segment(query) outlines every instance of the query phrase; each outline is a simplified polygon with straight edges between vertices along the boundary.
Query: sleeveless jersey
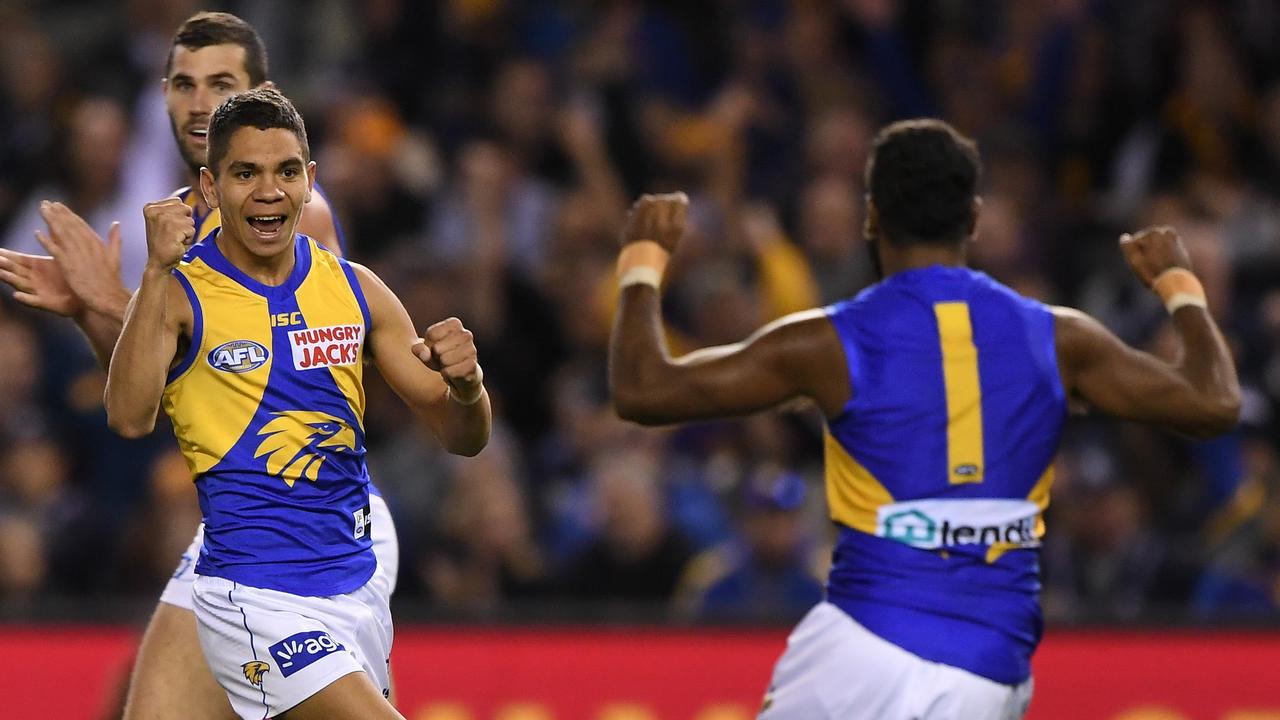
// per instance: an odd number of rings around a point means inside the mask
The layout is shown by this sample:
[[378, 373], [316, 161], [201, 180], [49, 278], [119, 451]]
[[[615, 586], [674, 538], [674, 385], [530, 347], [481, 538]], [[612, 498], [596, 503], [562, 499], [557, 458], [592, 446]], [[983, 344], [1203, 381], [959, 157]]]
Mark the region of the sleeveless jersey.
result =
[[206, 532], [195, 572], [298, 595], [323, 596], [347, 593], [364, 585], [375, 569], [369, 514], [369, 480], [364, 460], [362, 359], [369, 322], [368, 308], [352, 267], [305, 236], [295, 237], [295, 268], [280, 286], [265, 286], [230, 263], [217, 247], [217, 230], [192, 248], [174, 271], [195, 314], [190, 346], [169, 374], [163, 402], [196, 483]]
[[828, 587], [828, 599], [873, 633], [925, 659], [958, 667], [1003, 684], [1018, 684], [1030, 676], [1030, 657], [1042, 634], [1038, 554], [1052, 479], [1052, 467], [1066, 415], [1065, 396], [1057, 366], [1053, 316], [1047, 306], [1021, 297], [985, 275], [965, 268], [935, 266], [903, 272], [825, 310], [843, 343], [853, 395], [839, 416], [829, 421], [825, 441], [826, 484], [830, 509], [839, 531]]
[[[195, 238], [199, 240], [208, 238], [211, 233], [220, 229], [221, 221], [219, 209], [209, 209], [204, 215], [195, 211], [197, 202], [192, 187], [188, 186], [176, 190], [173, 196], [178, 198], [193, 209], [193, 217], [196, 228]], [[331, 218], [333, 223], [339, 247], [345, 256], [347, 251], [343, 229], [336, 214], [332, 214]], [[372, 495], [381, 496], [380, 490], [372, 483], [369, 488]], [[313, 189], [323, 197], [327, 197], [317, 181]]]

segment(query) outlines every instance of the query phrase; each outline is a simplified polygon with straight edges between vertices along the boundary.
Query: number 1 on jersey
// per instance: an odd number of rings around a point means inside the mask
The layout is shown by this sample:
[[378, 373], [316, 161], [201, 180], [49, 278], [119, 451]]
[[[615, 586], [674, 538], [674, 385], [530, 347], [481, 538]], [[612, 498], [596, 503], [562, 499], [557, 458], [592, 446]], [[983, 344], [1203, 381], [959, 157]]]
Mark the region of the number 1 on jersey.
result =
[[947, 410], [948, 480], [950, 484], [978, 483], [984, 480], [984, 463], [982, 409], [977, 350], [974, 343], [968, 303], [962, 302], [942, 302], [934, 305], [939, 332]]

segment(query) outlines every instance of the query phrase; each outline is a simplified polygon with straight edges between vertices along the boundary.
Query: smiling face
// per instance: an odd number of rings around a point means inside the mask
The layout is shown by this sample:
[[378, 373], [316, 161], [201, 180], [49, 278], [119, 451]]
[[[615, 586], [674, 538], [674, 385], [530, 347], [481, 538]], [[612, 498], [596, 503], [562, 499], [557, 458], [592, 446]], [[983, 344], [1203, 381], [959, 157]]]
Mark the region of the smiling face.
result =
[[195, 173], [206, 164], [207, 130], [212, 111], [231, 95], [250, 89], [250, 77], [246, 67], [246, 50], [238, 44], [219, 44], [193, 49], [180, 45], [173, 47], [168, 75], [164, 80], [164, 96], [174, 135], [185, 163]]
[[274, 127], [263, 129], [243, 125], [234, 130], [228, 140], [225, 154], [218, 160], [216, 174], [207, 167], [201, 169], [201, 188], [210, 207], [221, 210], [222, 236], [243, 247], [251, 256], [264, 260], [285, 256], [292, 251], [295, 230], [304, 205], [309, 199], [315, 176], [315, 163], [308, 161], [299, 137], [291, 129]]

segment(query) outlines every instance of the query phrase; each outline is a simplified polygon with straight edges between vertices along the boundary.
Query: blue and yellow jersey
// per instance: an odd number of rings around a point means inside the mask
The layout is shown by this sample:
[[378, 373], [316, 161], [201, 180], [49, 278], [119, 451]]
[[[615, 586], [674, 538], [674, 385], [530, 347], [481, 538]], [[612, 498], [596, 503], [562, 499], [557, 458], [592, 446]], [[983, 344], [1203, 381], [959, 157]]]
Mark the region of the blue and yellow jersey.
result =
[[839, 528], [827, 598], [877, 635], [925, 659], [958, 667], [1001, 683], [1016, 684], [1030, 676], [1030, 657], [1041, 636], [1038, 550], [1066, 404], [1056, 358], [1053, 315], [1045, 305], [1021, 297], [985, 275], [965, 268], [937, 266], [897, 273], [853, 298], [826, 308], [844, 347], [853, 395], [839, 416], [829, 421], [825, 441], [826, 483], [830, 510]]
[[218, 249], [216, 232], [193, 247], [174, 271], [192, 307], [194, 321], [189, 346], [169, 374], [163, 402], [196, 483], [205, 526], [204, 545], [195, 571], [257, 587], [310, 596], [342, 594], [360, 588], [374, 572], [363, 422], [365, 398], [362, 380], [362, 363], [369, 322], [368, 308], [352, 267], [305, 236], [296, 236], [294, 269], [282, 285], [265, 286], [232, 265]]

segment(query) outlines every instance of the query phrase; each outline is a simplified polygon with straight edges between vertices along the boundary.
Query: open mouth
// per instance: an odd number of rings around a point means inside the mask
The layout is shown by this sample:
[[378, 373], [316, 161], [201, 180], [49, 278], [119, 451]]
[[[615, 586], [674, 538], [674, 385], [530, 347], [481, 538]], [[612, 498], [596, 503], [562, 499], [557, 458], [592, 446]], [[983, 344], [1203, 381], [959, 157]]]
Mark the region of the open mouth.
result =
[[247, 217], [247, 221], [251, 229], [263, 240], [273, 240], [279, 237], [284, 228], [286, 217], [285, 215], [256, 215]]
[[207, 134], [208, 132], [207, 127], [201, 127], [199, 128], [187, 128], [187, 136], [198, 143], [207, 143]]

